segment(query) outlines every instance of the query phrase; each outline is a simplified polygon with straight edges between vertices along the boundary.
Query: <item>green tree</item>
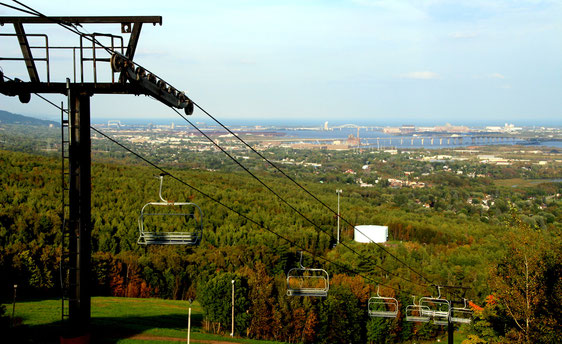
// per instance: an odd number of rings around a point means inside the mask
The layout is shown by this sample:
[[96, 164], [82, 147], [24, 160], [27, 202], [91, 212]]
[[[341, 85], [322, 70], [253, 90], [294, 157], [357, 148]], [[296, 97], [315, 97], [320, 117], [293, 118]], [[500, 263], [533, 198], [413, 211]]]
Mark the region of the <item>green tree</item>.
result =
[[367, 313], [357, 297], [347, 288], [343, 286], [332, 286], [328, 295], [325, 300], [319, 304], [318, 316], [319, 320], [317, 336], [319, 343], [361, 343], [365, 342], [365, 325], [367, 318]]
[[244, 333], [249, 324], [251, 319], [248, 311], [250, 306], [250, 302], [247, 297], [248, 293], [248, 285], [246, 279], [231, 273], [219, 273], [207, 281], [200, 283], [197, 291], [199, 301], [203, 309], [207, 324], [208, 329], [215, 333], [230, 332], [231, 315], [232, 305], [232, 280], [234, 284], [235, 293], [234, 297], [235, 327], [235, 333]]
[[367, 338], [370, 343], [374, 343], [379, 344], [388, 343], [390, 342], [390, 338], [389, 334], [391, 330], [392, 319], [376, 317], [370, 319], [367, 323]]

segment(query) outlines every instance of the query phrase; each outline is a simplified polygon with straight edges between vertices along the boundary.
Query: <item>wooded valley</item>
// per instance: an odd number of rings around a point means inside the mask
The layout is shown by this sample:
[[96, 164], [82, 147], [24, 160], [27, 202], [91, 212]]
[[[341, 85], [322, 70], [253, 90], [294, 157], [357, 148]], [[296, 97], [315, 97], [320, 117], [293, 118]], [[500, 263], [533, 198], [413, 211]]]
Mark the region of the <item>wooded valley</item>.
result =
[[[404, 321], [404, 310], [412, 301], [411, 295], [436, 297], [438, 286], [462, 286], [468, 289], [442, 288], [445, 298], [470, 301], [474, 315], [472, 323], [463, 326], [468, 335], [467, 343], [504, 342], [554, 343], [562, 329], [562, 189], [562, 182], [547, 181], [562, 176], [561, 160], [543, 166], [528, 162], [502, 167], [463, 160], [433, 162], [399, 154], [347, 152], [311, 152], [274, 149], [268, 152], [277, 160], [288, 158], [322, 163], [322, 170], [305, 166], [281, 167], [314, 195], [335, 210], [337, 202], [336, 188], [341, 189], [342, 243], [335, 246], [336, 216], [268, 165], [255, 159], [248, 162], [251, 171], [306, 217], [299, 216], [253, 178], [216, 153], [179, 153], [172, 162], [163, 152], [147, 155], [193, 189], [167, 177], [162, 193], [168, 200], [195, 202], [203, 210], [203, 237], [199, 247], [138, 245], [138, 214], [145, 203], [158, 200], [158, 171], [116, 149], [95, 152], [92, 174], [92, 282], [96, 295], [177, 299], [197, 299], [203, 307], [207, 332], [229, 333], [231, 280], [235, 280], [235, 334], [258, 339], [270, 339], [293, 343], [396, 343], [433, 338], [447, 330], [441, 326]], [[45, 140], [26, 141], [16, 134], [4, 132], [0, 163], [0, 293], [8, 296], [14, 283], [22, 294], [32, 296], [60, 294], [59, 269], [61, 249], [61, 182], [60, 159], [56, 153], [40, 152]], [[299, 252], [304, 249], [303, 266], [327, 269], [330, 275], [330, 289], [327, 298], [286, 297], [288, 270], [299, 265]], [[380, 285], [380, 294], [397, 298], [401, 309], [397, 318], [369, 318], [366, 303]], [[388, 225], [389, 241], [383, 245], [354, 243], [352, 225], [363, 224]], [[425, 188], [391, 187], [387, 179], [401, 176], [408, 170], [426, 184]], [[530, 186], [503, 186], [497, 180], [509, 178], [543, 180]], [[241, 217], [195, 190], [199, 190], [246, 216]], [[356, 178], [374, 182], [372, 187], [359, 187]], [[466, 176], [472, 170], [481, 177]], [[358, 175], [343, 173], [352, 168]], [[20, 144], [6, 141], [20, 139]]]

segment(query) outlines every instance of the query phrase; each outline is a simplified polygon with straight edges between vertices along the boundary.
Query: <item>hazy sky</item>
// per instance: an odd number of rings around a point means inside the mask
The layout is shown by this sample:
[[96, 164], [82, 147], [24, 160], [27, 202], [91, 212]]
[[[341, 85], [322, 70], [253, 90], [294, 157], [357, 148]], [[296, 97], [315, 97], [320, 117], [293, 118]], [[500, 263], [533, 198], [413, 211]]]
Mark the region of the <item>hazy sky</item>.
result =
[[[356, 121], [420, 123], [433, 120], [437, 123], [474, 124], [483, 121], [523, 123], [537, 122], [562, 125], [562, 1], [410, 0], [299, 0], [271, 1], [264, 0], [186, 1], [28, 1], [23, 2], [48, 15], [162, 15], [163, 26], [144, 26], [135, 61], [158, 74], [221, 119], [286, 118], [288, 122], [298, 120], [351, 122]], [[92, 117], [158, 118], [175, 116], [171, 110], [149, 98], [128, 96], [95, 96], [92, 100]], [[0, 109], [26, 114], [56, 115], [57, 111], [47, 107], [35, 96], [30, 104], [19, 104], [18, 100], [0, 95]], [[78, 45], [78, 38], [59, 30], [37, 26], [28, 28], [28, 32], [48, 31], [51, 46], [63, 35]], [[6, 75], [27, 78], [24, 69], [12, 62], [0, 61]], [[120, 26], [84, 26], [88, 32], [120, 33]], [[54, 70], [69, 60], [60, 56], [58, 65], [53, 61], [53, 77], [61, 82], [68, 73]], [[0, 15], [21, 15], [14, 11], [0, 7]], [[1, 44], [0, 55], [18, 51]], [[0, 32], [11, 32], [11, 27], [3, 26]], [[64, 97], [50, 96], [59, 103]]]

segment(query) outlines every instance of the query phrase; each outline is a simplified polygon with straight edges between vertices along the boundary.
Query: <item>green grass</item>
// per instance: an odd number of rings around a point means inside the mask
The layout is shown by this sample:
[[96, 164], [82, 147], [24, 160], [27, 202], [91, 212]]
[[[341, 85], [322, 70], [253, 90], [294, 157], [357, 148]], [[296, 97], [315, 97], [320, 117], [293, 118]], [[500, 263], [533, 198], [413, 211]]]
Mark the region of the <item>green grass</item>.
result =
[[544, 183], [551, 183], [554, 181], [551, 179], [527, 179], [517, 178], [513, 178], [511, 179], [499, 179], [494, 181], [494, 185], [495, 184], [499, 186], [512, 187], [534, 187], [539, 184]]
[[[92, 328], [93, 342], [100, 343], [159, 343], [168, 341], [130, 339], [134, 336], [150, 336], [186, 338], [187, 334], [188, 312], [189, 302], [181, 301], [154, 299], [142, 299], [107, 297], [92, 297]], [[17, 302], [15, 317], [21, 319], [21, 323], [11, 331], [14, 342], [27, 343], [58, 343], [58, 338], [61, 332], [60, 314], [61, 310], [61, 301], [57, 299], [31, 300]], [[259, 343], [264, 344], [277, 342], [262, 341], [225, 337], [201, 332], [202, 312], [200, 305], [195, 301], [192, 305], [192, 327], [191, 338], [199, 340], [212, 340], [225, 342], [246, 343]], [[11, 311], [11, 304], [6, 304], [7, 309]]]
[[[184, 301], [106, 297], [92, 297], [92, 325], [93, 343], [141, 344], [146, 343], [171, 343], [171, 341], [163, 341], [156, 338], [142, 340], [137, 336], [154, 337], [169, 337], [185, 339], [187, 334], [188, 309], [189, 303]], [[60, 299], [47, 299], [45, 300], [30, 300], [18, 302], [16, 306], [16, 318], [21, 319], [21, 323], [8, 336], [7, 341], [0, 340], [0, 342], [12, 343], [58, 343], [61, 330], [60, 316], [61, 308]], [[192, 327], [191, 338], [195, 340], [201, 340], [222, 342], [272, 344], [277, 342], [225, 337], [201, 332], [201, 325], [203, 314], [199, 304], [195, 301], [192, 305]], [[455, 331], [455, 344], [460, 344], [467, 335], [459, 331]], [[438, 343], [437, 341], [415, 341], [423, 344]], [[13, 305], [5, 304], [9, 315]], [[446, 336], [441, 338], [440, 343], [447, 343]]]

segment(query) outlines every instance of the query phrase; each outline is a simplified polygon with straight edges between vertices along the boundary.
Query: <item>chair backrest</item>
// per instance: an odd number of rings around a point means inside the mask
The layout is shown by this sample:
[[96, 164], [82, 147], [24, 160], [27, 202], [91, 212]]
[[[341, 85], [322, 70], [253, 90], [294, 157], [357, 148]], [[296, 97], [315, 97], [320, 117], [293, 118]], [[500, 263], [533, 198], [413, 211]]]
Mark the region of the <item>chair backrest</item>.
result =
[[450, 319], [452, 322], [464, 324], [470, 324], [472, 320], [472, 314], [473, 314], [472, 310], [467, 307], [467, 301], [468, 300], [464, 299], [464, 307], [460, 308], [461, 307], [453, 307], [451, 308]]
[[[138, 244], [160, 244], [183, 245], [197, 245], [200, 241], [202, 237], [202, 212], [197, 204], [186, 202], [148, 202], [142, 209], [138, 219], [139, 231], [139, 235]], [[160, 222], [157, 224], [151, 223], [149, 219]], [[174, 211], [170, 211], [173, 207]]]
[[302, 265], [302, 251], [299, 263], [300, 267], [290, 269], [287, 275], [287, 296], [315, 296], [326, 297], [329, 289], [329, 275], [326, 270], [317, 268], [307, 268]]
[[449, 301], [445, 299], [432, 297], [421, 297], [419, 303], [421, 307], [427, 307], [426, 315], [432, 318], [434, 325], [448, 325], [451, 307]]
[[429, 308], [425, 306], [415, 305], [417, 304], [407, 305], [405, 312], [405, 319], [406, 321], [417, 322], [429, 322], [431, 318], [428, 314], [429, 310]]
[[327, 296], [329, 288], [329, 276], [326, 270], [322, 269], [302, 268], [294, 268], [289, 270], [287, 277], [287, 296]]
[[[189, 246], [198, 245], [201, 240], [203, 229], [202, 224], [203, 214], [200, 208], [197, 204], [189, 202], [172, 202], [165, 200], [162, 196], [163, 175], [160, 175], [160, 181], [159, 194], [160, 202], [149, 202], [142, 207], [138, 220], [139, 232], [139, 236], [137, 243], [143, 245], [187, 245]], [[150, 222], [150, 219], [160, 222], [156, 225]]]
[[373, 317], [396, 317], [398, 314], [398, 302], [395, 298], [385, 297], [371, 297], [368, 302], [368, 314]]
[[398, 308], [399, 310], [398, 302], [395, 298], [391, 297], [384, 297], [379, 295], [380, 286], [377, 286], [377, 297], [371, 297], [368, 302], [368, 314], [373, 317], [396, 317], [398, 314]]

